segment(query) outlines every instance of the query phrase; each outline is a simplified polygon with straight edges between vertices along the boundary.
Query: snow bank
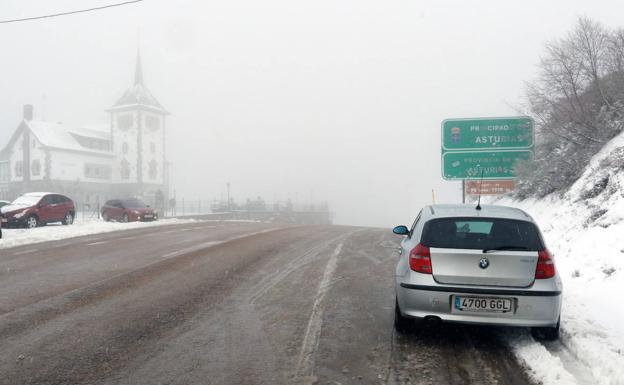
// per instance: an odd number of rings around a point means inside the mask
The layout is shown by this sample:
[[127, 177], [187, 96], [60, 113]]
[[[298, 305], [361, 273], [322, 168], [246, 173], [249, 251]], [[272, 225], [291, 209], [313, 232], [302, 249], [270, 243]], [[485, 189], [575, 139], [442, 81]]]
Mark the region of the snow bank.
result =
[[3, 238], [0, 241], [0, 249], [49, 241], [58, 240], [100, 233], [167, 225], [200, 222], [200, 221], [192, 219], [163, 219], [152, 222], [135, 222], [127, 223], [107, 222], [95, 219], [89, 220], [84, 220], [76, 219], [73, 225], [67, 226], [52, 224], [46, 226], [33, 229], [2, 229]]
[[[582, 177], [562, 196], [553, 195], [539, 200], [514, 201], [508, 198], [499, 199], [491, 203], [519, 207], [536, 219], [542, 230], [548, 247], [555, 257], [557, 267], [564, 284], [564, 297], [562, 313], [562, 334], [561, 341], [566, 349], [578, 362], [589, 370], [593, 384], [624, 384], [624, 133], [612, 140], [593, 158]], [[567, 383], [564, 376], [557, 379], [550, 378], [543, 372], [549, 368], [542, 366], [544, 350], [535, 344], [528, 343], [525, 338], [512, 341], [513, 349], [517, 356], [529, 366], [535, 377], [546, 384]]]

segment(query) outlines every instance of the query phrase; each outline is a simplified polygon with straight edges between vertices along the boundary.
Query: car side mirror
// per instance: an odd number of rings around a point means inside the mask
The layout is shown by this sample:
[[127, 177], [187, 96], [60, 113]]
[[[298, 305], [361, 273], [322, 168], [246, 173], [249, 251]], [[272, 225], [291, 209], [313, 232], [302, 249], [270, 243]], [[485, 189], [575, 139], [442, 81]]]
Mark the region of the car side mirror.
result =
[[399, 235], [409, 235], [409, 230], [406, 226], [402, 225], [401, 225], [393, 228], [393, 233]]

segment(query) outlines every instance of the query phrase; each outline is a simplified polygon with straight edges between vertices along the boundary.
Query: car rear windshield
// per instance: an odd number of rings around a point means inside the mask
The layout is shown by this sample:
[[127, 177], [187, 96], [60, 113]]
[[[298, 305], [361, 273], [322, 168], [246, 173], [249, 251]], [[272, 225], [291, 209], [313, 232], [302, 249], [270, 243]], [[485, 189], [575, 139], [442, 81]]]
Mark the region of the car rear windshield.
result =
[[142, 208], [146, 208], [147, 206], [141, 201], [137, 199], [129, 199], [131, 200], [127, 200], [123, 201], [123, 206], [127, 208], [137, 209]]
[[446, 218], [432, 219], [424, 225], [421, 243], [426, 246], [437, 248], [476, 249], [489, 250], [517, 250], [538, 251], [544, 248], [540, 233], [534, 224], [526, 221], [497, 218], [454, 217], [456, 218]]

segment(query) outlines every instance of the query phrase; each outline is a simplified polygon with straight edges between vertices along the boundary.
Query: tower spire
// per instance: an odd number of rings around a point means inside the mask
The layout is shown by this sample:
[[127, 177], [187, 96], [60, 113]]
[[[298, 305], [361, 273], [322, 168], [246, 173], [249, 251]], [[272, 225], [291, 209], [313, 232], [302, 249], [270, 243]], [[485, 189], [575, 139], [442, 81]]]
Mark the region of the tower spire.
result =
[[143, 85], [143, 78], [142, 67], [141, 62], [140, 49], [137, 49], [136, 69], [135, 70], [135, 82], [134, 80], [135, 85]]

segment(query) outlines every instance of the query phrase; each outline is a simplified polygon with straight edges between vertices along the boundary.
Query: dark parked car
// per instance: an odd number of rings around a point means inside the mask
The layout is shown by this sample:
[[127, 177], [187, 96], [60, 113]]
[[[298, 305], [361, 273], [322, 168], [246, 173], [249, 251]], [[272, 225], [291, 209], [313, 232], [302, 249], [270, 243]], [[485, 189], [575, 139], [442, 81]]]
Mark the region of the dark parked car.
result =
[[60, 222], [65, 225], [73, 224], [76, 212], [74, 202], [69, 198], [60, 194], [41, 192], [34, 192], [22, 195], [10, 204], [5, 206], [0, 209], [0, 220], [3, 227], [21, 227], [32, 228], [49, 223]]
[[152, 221], [158, 219], [158, 213], [139, 199], [113, 199], [115, 200], [110, 200], [105, 203], [101, 210], [102, 217], [105, 221], [109, 221], [113, 220], [122, 222], [141, 221]]

